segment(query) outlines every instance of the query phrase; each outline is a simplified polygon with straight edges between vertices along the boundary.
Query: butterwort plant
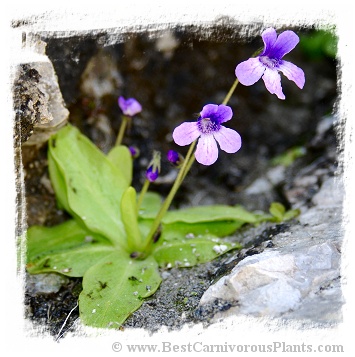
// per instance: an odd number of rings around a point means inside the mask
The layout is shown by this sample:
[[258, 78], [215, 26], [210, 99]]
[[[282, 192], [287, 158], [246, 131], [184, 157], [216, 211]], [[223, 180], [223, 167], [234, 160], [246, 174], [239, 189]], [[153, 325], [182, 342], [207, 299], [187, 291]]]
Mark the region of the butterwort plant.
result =
[[122, 113], [121, 123], [115, 146], [105, 155], [73, 125], [68, 124], [51, 137], [48, 144], [48, 170], [59, 207], [67, 212], [71, 218], [55, 227], [31, 226], [27, 233], [27, 271], [33, 274], [53, 272], [72, 277], [83, 277], [83, 282], [78, 304], [81, 323], [101, 328], [120, 328], [127, 318], [140, 307], [144, 299], [155, 293], [161, 282], [160, 271], [174, 267], [184, 268], [207, 262], [227, 252], [242, 247], [230, 236], [245, 224], [254, 224], [264, 220], [279, 222], [294, 217], [298, 211], [288, 211], [280, 204], [272, 204], [269, 213], [257, 214], [248, 211], [241, 206], [213, 205], [192, 207], [181, 209], [170, 209], [171, 203], [195, 161], [202, 165], [211, 166], [218, 160], [219, 149], [229, 154], [236, 154], [242, 147], [241, 134], [226, 126], [233, 118], [233, 109], [227, 105], [239, 82], [249, 86], [262, 77], [269, 91], [284, 100], [278, 71], [281, 71], [301, 88], [304, 84], [303, 70], [281, 59], [298, 43], [298, 36], [291, 31], [285, 31], [277, 37], [275, 29], [267, 29], [261, 34], [266, 48], [259, 55], [239, 64], [235, 71], [237, 77], [221, 104], [209, 103], [203, 106], [196, 120], [183, 122], [173, 130], [172, 137], [177, 146], [189, 146], [185, 156], [174, 150], [168, 150], [166, 158], [177, 171], [176, 179], [165, 198], [149, 190], [150, 185], [155, 183], [159, 176], [161, 168], [161, 153], [155, 150], [144, 174], [144, 183], [139, 193], [133, 186], [133, 162], [139, 154], [139, 148], [122, 144], [127, 124], [134, 125], [135, 116], [140, 114], [143, 108], [137, 99], [118, 97], [118, 105]]

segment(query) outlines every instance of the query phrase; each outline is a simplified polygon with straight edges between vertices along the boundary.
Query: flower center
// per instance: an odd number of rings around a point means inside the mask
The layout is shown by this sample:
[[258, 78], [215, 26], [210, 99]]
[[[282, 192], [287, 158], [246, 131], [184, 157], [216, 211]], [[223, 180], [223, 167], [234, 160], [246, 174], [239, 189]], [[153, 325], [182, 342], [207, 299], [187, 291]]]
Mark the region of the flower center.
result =
[[278, 59], [270, 58], [267, 56], [260, 56], [259, 59], [260, 62], [267, 67], [271, 69], [278, 67], [279, 61]]
[[199, 131], [203, 133], [203, 134], [207, 134], [218, 131], [220, 128], [220, 124], [214, 121], [209, 118], [200, 118], [198, 122], [198, 127]]

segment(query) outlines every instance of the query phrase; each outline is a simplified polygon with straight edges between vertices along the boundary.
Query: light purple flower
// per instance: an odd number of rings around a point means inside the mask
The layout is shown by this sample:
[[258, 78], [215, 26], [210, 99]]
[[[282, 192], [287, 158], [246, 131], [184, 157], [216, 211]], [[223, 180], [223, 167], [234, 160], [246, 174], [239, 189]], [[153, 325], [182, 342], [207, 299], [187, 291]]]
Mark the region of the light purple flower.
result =
[[261, 34], [264, 44], [264, 50], [259, 56], [240, 63], [235, 70], [235, 74], [239, 81], [244, 85], [249, 86], [255, 83], [262, 77], [268, 91], [272, 94], [276, 94], [279, 99], [286, 99], [282, 91], [280, 71], [290, 80], [294, 81], [301, 90], [305, 83], [305, 76], [303, 70], [292, 63], [281, 59], [285, 55], [295, 48], [299, 41], [299, 37], [292, 31], [284, 31], [278, 37], [274, 28], [268, 28]]
[[142, 109], [141, 105], [136, 99], [132, 98], [125, 99], [122, 95], [118, 99], [118, 104], [123, 113], [124, 114], [130, 117], [132, 117], [136, 114], [142, 111]]
[[211, 165], [218, 159], [218, 151], [217, 142], [222, 150], [228, 153], [236, 153], [241, 147], [241, 137], [237, 132], [229, 128], [224, 127], [221, 124], [231, 119], [233, 115], [232, 109], [228, 106], [224, 105], [206, 104], [200, 113], [200, 116], [196, 122], [185, 122], [174, 129], [173, 138], [176, 144], [182, 146], [188, 145], [199, 138], [195, 153], [196, 160], [203, 165]]

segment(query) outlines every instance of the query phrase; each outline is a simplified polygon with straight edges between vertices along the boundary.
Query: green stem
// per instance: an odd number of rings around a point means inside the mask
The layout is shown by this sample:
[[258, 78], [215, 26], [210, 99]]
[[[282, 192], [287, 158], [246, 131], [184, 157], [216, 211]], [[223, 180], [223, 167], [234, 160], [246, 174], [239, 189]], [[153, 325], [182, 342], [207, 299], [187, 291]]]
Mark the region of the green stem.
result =
[[185, 158], [183, 165], [179, 171], [179, 173], [168, 195], [162, 205], [155, 219], [152, 224], [151, 228], [146, 238], [146, 246], [144, 252], [148, 246], [152, 243], [152, 239], [158, 228], [160, 224], [163, 217], [169, 208], [171, 203], [187, 172], [186, 169], [190, 161], [191, 155], [194, 160], [193, 152], [196, 142], [195, 140], [191, 145]]
[[146, 179], [143, 186], [141, 191], [139, 197], [137, 204], [137, 213], [138, 213], [144, 197], [147, 191], [150, 184], [150, 181]]
[[126, 116], [122, 116], [122, 120], [118, 135], [116, 141], [115, 146], [117, 146], [121, 145], [123, 139], [124, 133], [126, 129], [128, 121], [128, 117]]
[[195, 160], [195, 155], [191, 155], [189, 161], [186, 165], [184, 174], [181, 179], [181, 184], [182, 182], [185, 178], [191, 167]]
[[226, 105], [230, 99], [239, 82], [239, 81], [240, 80], [236, 79], [226, 96], [222, 103], [224, 105]]

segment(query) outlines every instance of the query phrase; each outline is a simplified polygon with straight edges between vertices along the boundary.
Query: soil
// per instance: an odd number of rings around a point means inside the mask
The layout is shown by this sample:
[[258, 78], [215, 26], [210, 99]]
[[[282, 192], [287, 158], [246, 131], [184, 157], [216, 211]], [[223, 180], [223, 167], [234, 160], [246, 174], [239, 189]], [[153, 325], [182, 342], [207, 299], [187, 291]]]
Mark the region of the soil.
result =
[[[143, 173], [154, 149], [165, 153], [172, 148], [186, 154], [185, 149], [175, 146], [170, 133], [181, 122], [194, 120], [194, 113], [198, 113], [204, 104], [221, 102], [235, 79], [234, 72], [235, 65], [251, 56], [262, 44], [260, 38], [243, 38], [231, 23], [216, 24], [207, 35], [202, 28], [195, 27], [171, 29], [177, 45], [172, 49], [162, 49], [157, 45], [160, 33], [125, 33], [121, 41], [113, 41], [108, 33], [80, 36], [57, 37], [46, 34], [39, 34], [47, 44], [46, 51], [55, 68], [66, 105], [71, 113], [69, 121], [90, 138], [98, 147], [107, 152], [114, 142], [120, 124], [117, 100], [118, 95], [135, 96], [145, 109], [134, 121], [124, 140], [125, 144], [138, 146], [142, 155], [135, 161], [133, 185], [139, 190], [143, 183]], [[235, 156], [221, 152], [219, 160], [211, 166], [194, 165], [174, 203], [175, 207], [217, 203], [240, 204], [251, 210], [267, 210], [272, 201], [279, 201], [289, 207], [293, 204], [285, 195], [285, 189], [292, 187], [294, 174], [317, 159], [332, 174], [336, 169], [338, 143], [333, 130], [317, 142], [313, 142], [319, 122], [332, 113], [337, 100], [337, 61], [325, 55], [314, 60], [299, 45], [287, 58], [305, 71], [306, 85], [302, 91], [282, 76], [282, 84], [287, 100], [283, 101], [267, 92], [261, 80], [251, 87], [239, 86], [229, 103], [235, 114], [229, 126], [238, 131], [243, 139], [242, 149]], [[229, 254], [209, 263], [192, 268], [172, 269], [163, 272], [163, 282], [155, 295], [145, 301], [142, 307], [125, 322], [124, 327], [142, 327], [154, 332], [162, 326], [178, 328], [184, 324], [199, 321], [207, 321], [214, 312], [197, 310], [199, 299], [211, 283], [223, 273], [228, 271], [244, 256], [259, 253], [266, 244], [272, 244], [270, 237], [274, 231], [287, 230], [287, 225], [268, 224], [257, 227], [246, 227], [231, 238], [243, 242], [244, 235], [253, 236], [253, 241], [237, 256]], [[53, 226], [67, 219], [68, 215], [57, 208], [55, 198], [49, 182], [46, 155], [47, 148], [45, 144], [39, 148], [23, 146], [21, 153], [24, 166], [27, 222], [28, 226], [36, 224]], [[81, 279], [76, 278], [63, 285], [56, 294], [25, 293], [26, 318], [47, 328], [53, 336], [70, 331], [78, 316], [78, 309], [73, 310], [63, 330], [63, 324], [71, 310], [75, 307], [81, 288]], [[255, 179], [263, 177], [271, 159], [297, 144], [307, 148], [306, 154], [287, 169], [283, 186], [276, 186], [267, 194], [250, 197], [244, 191]], [[109, 58], [115, 65], [116, 75], [111, 75], [116, 87], [111, 93], [95, 96], [82, 92], [83, 84], [95, 86], [83, 73], [93, 56], [100, 59]], [[162, 154], [162, 180], [151, 188], [165, 196], [171, 185], [169, 179], [172, 169]], [[315, 192], [313, 187], [301, 199], [306, 203]], [[312, 34], [311, 29], [294, 29], [297, 33]], [[97, 76], [104, 76], [104, 68], [96, 68]], [[217, 303], [215, 310], [229, 308]]]

